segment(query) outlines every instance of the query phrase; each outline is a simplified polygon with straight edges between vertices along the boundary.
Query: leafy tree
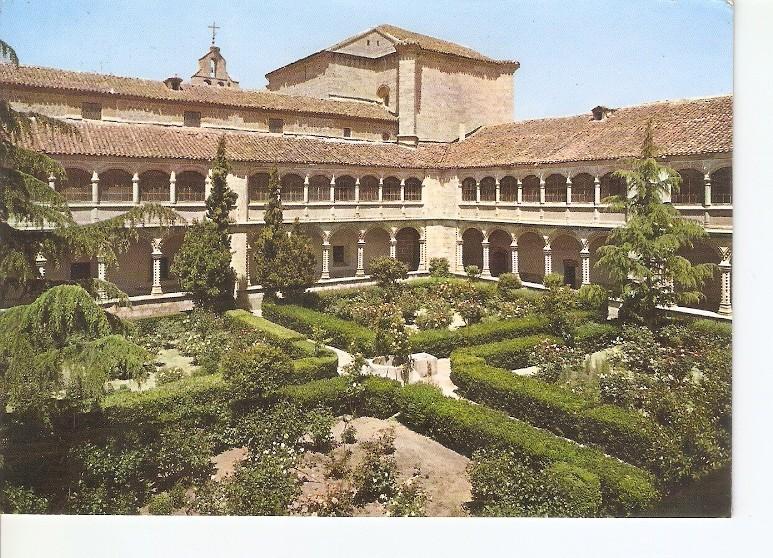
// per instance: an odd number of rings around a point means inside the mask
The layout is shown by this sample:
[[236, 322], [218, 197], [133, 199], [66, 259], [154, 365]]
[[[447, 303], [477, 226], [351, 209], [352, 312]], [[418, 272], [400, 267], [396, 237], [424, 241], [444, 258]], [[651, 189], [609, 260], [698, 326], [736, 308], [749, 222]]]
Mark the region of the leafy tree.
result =
[[706, 237], [707, 233], [699, 224], [683, 218], [673, 206], [663, 202], [663, 197], [669, 190], [677, 192], [682, 179], [674, 169], [657, 163], [657, 150], [653, 142], [651, 124], [648, 123], [640, 157], [629, 162], [630, 169], [617, 171], [616, 175], [624, 179], [631, 190], [631, 196], [618, 196], [610, 199], [612, 211], [625, 211], [628, 217], [626, 224], [610, 233], [606, 244], [598, 249], [599, 258], [596, 266], [606, 269], [613, 284], [613, 294], [622, 298], [620, 318], [626, 321], [644, 323], [652, 328], [660, 324], [663, 312], [659, 309], [681, 303], [693, 303], [702, 299], [701, 289], [704, 283], [716, 270], [713, 264], [692, 264], [678, 253], [682, 248], [692, 248], [695, 241]]
[[549, 320], [549, 328], [551, 333], [571, 342], [573, 333], [578, 321], [575, 311], [577, 302], [576, 295], [572, 289], [563, 283], [562, 277], [558, 274], [552, 273], [545, 275], [544, 282], [547, 289], [541, 301], [540, 310]]
[[315, 279], [314, 272], [316, 263], [310, 240], [301, 232], [299, 222], [295, 221], [289, 236], [283, 226], [283, 215], [278, 174], [276, 169], [272, 169], [269, 179], [269, 198], [265, 207], [264, 226], [261, 230], [254, 244], [254, 259], [257, 282], [269, 293], [274, 294], [278, 291], [289, 297], [298, 296], [314, 283]]
[[[77, 135], [77, 129], [73, 126], [38, 113], [15, 111], [7, 100], [0, 100], [0, 239], [0, 301], [13, 294], [38, 293], [50, 286], [39, 276], [35, 261], [38, 254], [45, 256], [49, 263], [55, 265], [68, 254], [103, 258], [108, 267], [117, 267], [119, 253], [127, 249], [130, 242], [137, 239], [136, 224], [157, 224], [163, 228], [181, 219], [174, 211], [156, 204], [145, 204], [111, 219], [87, 225], [77, 225], [63, 197], [49, 187], [47, 182], [49, 175], [62, 180], [66, 176], [62, 167], [53, 159], [29, 148], [33, 135], [40, 132]], [[0, 58], [13, 65], [18, 65], [17, 53], [6, 43], [0, 40]], [[118, 290], [96, 281], [87, 281], [82, 285], [95, 295], [100, 290], [107, 290], [112, 296]]]
[[225, 237], [230, 251], [230, 239], [228, 235], [228, 228], [231, 222], [230, 213], [236, 206], [237, 194], [231, 190], [227, 183], [227, 177], [230, 171], [230, 165], [226, 156], [226, 141], [223, 135], [218, 142], [216, 155], [211, 167], [211, 190], [206, 202], [206, 218], [211, 221], [217, 226], [217, 230]]
[[179, 279], [181, 288], [190, 294], [196, 306], [209, 309], [222, 309], [233, 303], [233, 297], [236, 275], [231, 266], [230, 240], [226, 241], [227, 235], [223, 235], [214, 221], [193, 222], [193, 225], [186, 233], [182, 244], [174, 260], [171, 270]]
[[449, 264], [448, 259], [444, 258], [439, 258], [431, 258], [429, 264], [429, 272], [431, 276], [436, 277], [446, 277], [450, 275], [449, 270]]
[[369, 261], [367, 272], [378, 284], [384, 291], [387, 300], [391, 300], [396, 294], [398, 281], [407, 277], [408, 269], [404, 263], [390, 257], [378, 257]]
[[481, 269], [476, 265], [469, 265], [465, 266], [464, 270], [469, 280], [473, 281], [480, 277], [481, 273]]

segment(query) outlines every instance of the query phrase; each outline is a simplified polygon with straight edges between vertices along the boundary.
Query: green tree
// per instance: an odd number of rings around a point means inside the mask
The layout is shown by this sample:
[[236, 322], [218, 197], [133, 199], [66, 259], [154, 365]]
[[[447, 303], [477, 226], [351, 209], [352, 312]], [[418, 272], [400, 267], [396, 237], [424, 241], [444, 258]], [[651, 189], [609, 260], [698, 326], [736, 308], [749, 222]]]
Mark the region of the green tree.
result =
[[[54, 266], [70, 253], [81, 256], [101, 257], [110, 268], [118, 265], [118, 253], [126, 250], [130, 242], [137, 239], [136, 224], [157, 224], [163, 228], [181, 219], [174, 211], [156, 204], [145, 204], [111, 219], [88, 225], [77, 225], [63, 197], [49, 187], [47, 182], [49, 175], [61, 180], [66, 177], [64, 170], [55, 160], [30, 148], [34, 134], [44, 132], [77, 136], [77, 129], [73, 126], [38, 113], [15, 111], [8, 100], [0, 100], [0, 239], [0, 302], [13, 294], [38, 293], [50, 286], [38, 274], [36, 258], [40, 253]], [[96, 280], [82, 283], [93, 294], [103, 289], [111, 295], [123, 294], [113, 285], [106, 285]], [[0, 41], [0, 58], [7, 63], [18, 65], [17, 55], [7, 43]]]
[[289, 235], [283, 226], [283, 213], [280, 192], [280, 183], [276, 169], [272, 169], [269, 179], [269, 198], [265, 207], [264, 225], [254, 243], [254, 261], [257, 282], [270, 294], [274, 295], [278, 291], [291, 298], [304, 292], [306, 288], [314, 284], [315, 278], [314, 273], [316, 262], [309, 238], [301, 232], [299, 222], [295, 221]]
[[397, 294], [398, 281], [407, 277], [408, 271], [406, 264], [390, 257], [379, 257], [369, 260], [367, 273], [373, 278], [384, 291], [386, 299], [391, 301]]
[[220, 371], [229, 388], [234, 401], [246, 401], [271, 397], [282, 384], [292, 375], [292, 365], [286, 354], [274, 347], [266, 345], [258, 344], [246, 351], [242, 350], [234, 350], [225, 355], [220, 364]]
[[680, 250], [693, 247], [694, 242], [707, 236], [705, 230], [697, 223], [684, 219], [672, 205], [663, 202], [663, 197], [669, 190], [677, 192], [682, 179], [674, 169], [657, 163], [657, 150], [653, 142], [651, 123], [648, 123], [640, 157], [629, 161], [630, 169], [617, 171], [616, 175], [626, 180], [631, 194], [610, 199], [612, 211], [626, 211], [627, 221], [625, 225], [612, 231], [605, 245], [598, 249], [599, 258], [596, 266], [606, 269], [613, 284], [613, 294], [621, 298], [620, 319], [642, 323], [652, 328], [658, 327], [663, 315], [662, 308], [681, 303], [693, 303], [702, 299], [701, 289], [704, 283], [716, 270], [713, 264], [691, 264], [686, 258], [679, 255]]
[[231, 266], [231, 258], [230, 241], [220, 231], [214, 221], [193, 222], [187, 233], [170, 269], [179, 279], [181, 288], [192, 296], [195, 306], [217, 310], [228, 307], [232, 303], [236, 276]]
[[[228, 237], [228, 229], [231, 222], [230, 213], [235, 207], [238, 195], [230, 189], [227, 183], [227, 177], [230, 171], [230, 165], [226, 156], [226, 143], [225, 136], [221, 136], [218, 142], [216, 155], [211, 168], [211, 191], [206, 201], [206, 218], [214, 223], [221, 234]], [[230, 251], [230, 237], [227, 238], [228, 246]]]

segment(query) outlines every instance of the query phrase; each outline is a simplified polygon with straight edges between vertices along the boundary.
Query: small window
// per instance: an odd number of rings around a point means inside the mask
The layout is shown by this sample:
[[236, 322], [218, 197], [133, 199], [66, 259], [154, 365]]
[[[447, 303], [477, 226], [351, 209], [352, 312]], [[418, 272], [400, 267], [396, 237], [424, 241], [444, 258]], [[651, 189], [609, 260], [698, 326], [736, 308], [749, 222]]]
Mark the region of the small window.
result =
[[90, 262], [73, 262], [70, 266], [70, 278], [73, 280], [83, 280], [91, 278], [91, 266]]
[[382, 134], [382, 141], [390, 141], [391, 137], [391, 136], [389, 132], [385, 132], [383, 133]]
[[370, 46], [371, 42], [370, 40], [367, 40], [367, 46]]
[[275, 119], [271, 118], [269, 121], [269, 132], [274, 133], [283, 133], [283, 129], [284, 123], [282, 119]]
[[336, 265], [345, 265], [344, 250], [344, 246], [340, 245], [335, 245], [337, 246], [333, 246], [333, 263]]
[[184, 126], [189, 127], [200, 127], [201, 123], [201, 113], [193, 111], [184, 111]]
[[83, 119], [102, 120], [102, 109], [101, 104], [97, 103], [83, 102], [81, 111]]
[[352, 137], [351, 136], [351, 128], [349, 128], [345, 127], [344, 129], [343, 127], [343, 137], [348, 138]]

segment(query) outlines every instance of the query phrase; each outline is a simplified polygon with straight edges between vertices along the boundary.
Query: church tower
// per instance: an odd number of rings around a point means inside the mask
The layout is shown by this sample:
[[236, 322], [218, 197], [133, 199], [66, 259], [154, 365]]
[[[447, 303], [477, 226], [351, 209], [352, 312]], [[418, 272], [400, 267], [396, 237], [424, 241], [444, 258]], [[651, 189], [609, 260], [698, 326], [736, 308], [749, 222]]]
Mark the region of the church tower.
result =
[[192, 85], [215, 85], [223, 87], [239, 88], [239, 83], [231, 79], [226, 70], [226, 61], [220, 52], [220, 48], [215, 45], [215, 32], [218, 27], [214, 24], [209, 28], [212, 29], [212, 42], [208, 52], [198, 60], [198, 71], [190, 77]]

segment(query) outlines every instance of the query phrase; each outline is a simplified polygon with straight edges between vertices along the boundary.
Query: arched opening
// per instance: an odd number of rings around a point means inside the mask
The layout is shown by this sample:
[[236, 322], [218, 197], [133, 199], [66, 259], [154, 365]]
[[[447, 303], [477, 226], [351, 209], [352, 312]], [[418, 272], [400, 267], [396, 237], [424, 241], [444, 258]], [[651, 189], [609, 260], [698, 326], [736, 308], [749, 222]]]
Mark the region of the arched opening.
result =
[[599, 258], [598, 249], [606, 243], [606, 236], [597, 236], [590, 239], [589, 243], [590, 261], [590, 280], [592, 284], [597, 284], [609, 288], [612, 283], [610, 278], [606, 269], [597, 265]]
[[365, 242], [364, 251], [364, 267], [368, 270], [369, 263], [372, 259], [380, 257], [388, 257], [390, 253], [390, 234], [382, 228], [376, 227], [367, 231], [364, 238]]
[[126, 251], [119, 256], [118, 270], [108, 269], [108, 279], [130, 296], [136, 296], [149, 295], [152, 287], [152, 247], [150, 239], [144, 235], [140, 235], [137, 239], [129, 244]]
[[522, 201], [528, 203], [538, 203], [540, 200], [540, 179], [534, 175], [530, 175], [523, 179], [522, 184]]
[[100, 174], [100, 200], [106, 202], [131, 202], [133, 199], [133, 191], [132, 175], [125, 171], [116, 169], [112, 169]]
[[400, 201], [400, 179], [391, 176], [384, 179], [383, 183], [382, 190], [383, 201]]
[[91, 186], [91, 174], [81, 169], [73, 168], [68, 168], [66, 171], [66, 178], [58, 183], [56, 189], [64, 198], [67, 202], [76, 202], [91, 201], [92, 197]]
[[483, 265], [483, 245], [482, 247], [483, 236], [482, 232], [474, 228], [468, 228], [462, 235], [463, 242], [462, 261], [464, 267], [471, 265], [478, 266], [482, 271]]
[[732, 204], [732, 167], [724, 167], [711, 173], [711, 202], [718, 204]]
[[180, 202], [201, 202], [205, 201], [205, 176], [195, 171], [186, 171], [177, 175], [176, 180], [176, 186], [177, 200]]
[[396, 248], [396, 259], [406, 265], [409, 271], [414, 271], [418, 270], [420, 259], [420, 234], [413, 227], [406, 227], [399, 230], [396, 236], [397, 243]]
[[625, 180], [611, 172], [602, 176], [600, 180], [600, 197], [602, 203], [609, 203], [608, 197], [625, 196], [627, 193], [627, 188]]
[[404, 187], [404, 197], [405, 201], [421, 201], [422, 197], [422, 182], [419, 178], [411, 177], [406, 179]]
[[500, 229], [495, 229], [489, 236], [489, 265], [491, 274], [496, 277], [503, 273], [512, 272], [511, 243], [512, 238], [510, 234]]
[[383, 84], [377, 89], [377, 96], [382, 102], [384, 106], [388, 107], [390, 103], [390, 89], [387, 85]]
[[355, 201], [355, 180], [353, 177], [346, 175], [335, 177], [334, 196], [334, 201], [340, 202]]
[[677, 191], [672, 192], [671, 199], [672, 204], [702, 204], [704, 200], [705, 189], [704, 176], [702, 173], [693, 169], [685, 169], [679, 171], [681, 178], [681, 184]]
[[166, 202], [170, 201], [170, 175], [161, 171], [151, 170], [141, 174], [139, 178], [140, 201], [157, 202]]
[[359, 237], [359, 232], [351, 227], [346, 227], [337, 231], [331, 235], [330, 242], [330, 253], [329, 268], [331, 277], [347, 277], [354, 276], [357, 268], [357, 245]]
[[561, 275], [565, 284], [578, 289], [582, 281], [582, 275], [580, 257], [581, 243], [575, 238], [567, 234], [561, 234], [551, 241], [552, 263], [552, 271]]
[[[318, 280], [322, 275], [323, 248], [323, 243], [322, 232], [315, 226], [302, 226], [302, 230], [310, 239], [313, 252], [315, 259], [315, 276]], [[252, 284], [257, 284], [254, 279], [254, 275], [252, 275]], [[254, 273], [254, 267], [253, 265], [250, 271]]]
[[264, 172], [260, 172], [251, 175], [248, 179], [248, 201], [251, 202], [263, 203], [267, 201], [269, 197], [269, 174]]
[[505, 176], [500, 181], [500, 201], [505, 202], [517, 202], [517, 179], [511, 176]]
[[473, 178], [469, 177], [462, 180], [462, 201], [469, 202], [475, 202], [477, 199], [477, 181]]
[[379, 182], [377, 178], [370, 175], [366, 175], [360, 179], [360, 201], [378, 201], [379, 198], [378, 193], [378, 188]]
[[[682, 303], [686, 306], [717, 312], [721, 299], [721, 277], [719, 271], [715, 270], [713, 276], [706, 280], [701, 290], [704, 296], [698, 303]], [[704, 242], [696, 242], [692, 249], [683, 249], [679, 251], [679, 255], [687, 259], [693, 264], [702, 264], [706, 263], [719, 264], [721, 259], [716, 249]]]
[[544, 278], [544, 242], [542, 237], [533, 232], [527, 232], [518, 237], [519, 265], [519, 274], [524, 281], [536, 283], [542, 283]]
[[320, 202], [330, 202], [330, 180], [327, 176], [319, 175], [315, 175], [311, 177], [309, 187], [309, 201]]
[[587, 173], [581, 173], [576, 175], [572, 179], [572, 203], [593, 203], [594, 199], [594, 177]]
[[480, 185], [480, 201], [492, 202], [496, 200], [496, 183], [494, 178], [490, 177], [486, 177], [481, 180]]
[[296, 202], [303, 202], [304, 190], [304, 179], [300, 176], [296, 174], [289, 174], [282, 176], [280, 183], [281, 201], [291, 203]]
[[552, 174], [546, 179], [545, 186], [545, 201], [552, 203], [566, 203], [567, 184], [566, 177], [560, 174]]

